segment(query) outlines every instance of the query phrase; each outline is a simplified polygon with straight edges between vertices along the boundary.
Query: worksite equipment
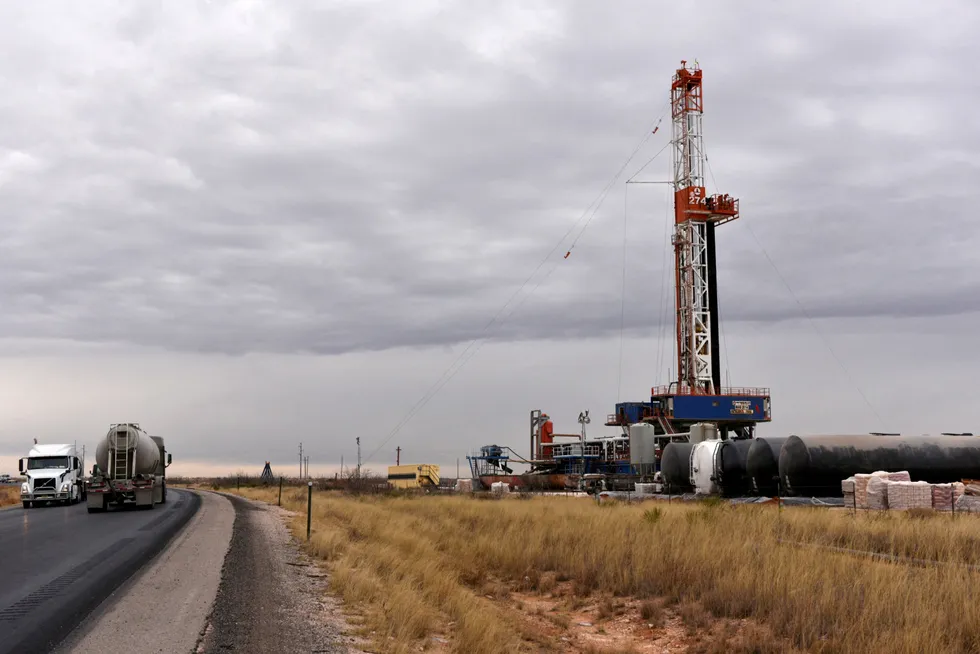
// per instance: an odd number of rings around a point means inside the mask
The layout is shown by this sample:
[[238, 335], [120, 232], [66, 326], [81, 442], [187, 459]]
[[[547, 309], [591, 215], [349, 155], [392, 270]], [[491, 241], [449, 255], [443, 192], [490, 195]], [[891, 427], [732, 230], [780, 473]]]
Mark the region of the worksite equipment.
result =
[[835, 497], [842, 496], [841, 480], [860, 473], [908, 471], [913, 480], [934, 483], [945, 483], [980, 477], [980, 438], [960, 435], [916, 436], [860, 434], [856, 435], [834, 435], [790, 436], [783, 445], [779, 457], [778, 468], [784, 494]]
[[789, 437], [754, 438], [747, 455], [746, 470], [753, 489], [758, 495], [767, 496], [777, 496], [779, 492], [779, 462], [780, 450]]
[[410, 488], [439, 487], [439, 466], [431, 464], [414, 464], [408, 465], [389, 466], [387, 480], [392, 487], [405, 489]]

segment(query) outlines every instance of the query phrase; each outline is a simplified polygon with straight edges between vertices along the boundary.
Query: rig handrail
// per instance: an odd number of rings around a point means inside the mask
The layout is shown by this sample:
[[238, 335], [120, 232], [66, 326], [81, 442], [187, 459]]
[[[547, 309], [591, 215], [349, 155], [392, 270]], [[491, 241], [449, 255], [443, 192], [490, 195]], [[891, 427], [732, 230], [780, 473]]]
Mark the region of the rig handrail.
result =
[[[716, 396], [737, 396], [770, 397], [770, 389], [767, 387], [721, 387], [720, 392], [713, 394]], [[665, 385], [651, 388], [651, 396], [674, 395], [709, 395], [698, 390], [687, 387], [676, 388], [676, 385]]]

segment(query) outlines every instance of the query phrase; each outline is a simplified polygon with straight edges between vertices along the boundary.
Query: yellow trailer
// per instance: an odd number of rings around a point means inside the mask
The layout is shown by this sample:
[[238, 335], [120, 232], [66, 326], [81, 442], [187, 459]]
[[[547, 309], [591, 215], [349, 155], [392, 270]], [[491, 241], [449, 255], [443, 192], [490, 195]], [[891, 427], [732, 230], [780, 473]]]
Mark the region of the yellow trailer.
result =
[[434, 487], [439, 485], [439, 466], [432, 464], [412, 464], [408, 465], [389, 466], [387, 481], [393, 488], [409, 488]]

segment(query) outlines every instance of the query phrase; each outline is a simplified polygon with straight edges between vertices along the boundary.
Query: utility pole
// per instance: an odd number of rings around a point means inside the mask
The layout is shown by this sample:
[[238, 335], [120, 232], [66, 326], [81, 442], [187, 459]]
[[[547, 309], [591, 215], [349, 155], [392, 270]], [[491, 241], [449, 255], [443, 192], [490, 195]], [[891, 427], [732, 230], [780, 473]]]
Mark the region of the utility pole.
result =
[[361, 471], [361, 454], [360, 441], [360, 437], [356, 437], [357, 449], [357, 469], [356, 476], [359, 480]]
[[300, 472], [300, 477], [302, 480], [303, 476], [303, 448], [302, 441], [299, 445]]
[[305, 458], [305, 474], [306, 478], [309, 478], [309, 456], [308, 454]]
[[399, 445], [396, 449], [396, 466], [400, 465], [400, 453], [401, 449]]
[[341, 461], [341, 466], [340, 477], [343, 478], [344, 476], [344, 458], [342, 454]]

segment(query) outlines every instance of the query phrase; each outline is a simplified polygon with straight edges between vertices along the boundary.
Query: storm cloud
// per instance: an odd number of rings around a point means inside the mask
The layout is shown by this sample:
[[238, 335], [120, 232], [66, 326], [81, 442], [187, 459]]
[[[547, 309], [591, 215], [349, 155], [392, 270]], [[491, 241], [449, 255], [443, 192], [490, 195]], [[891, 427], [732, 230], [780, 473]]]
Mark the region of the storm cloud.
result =
[[[978, 229], [968, 210], [977, 173], [980, 127], [969, 108], [978, 91], [959, 70], [976, 48], [967, 38], [978, 12], [968, 3], [886, 5], [833, 3], [805, 8], [763, 3], [740, 9], [718, 2], [677, 9], [636, 2], [609, 8], [591, 3], [281, 3], [217, 1], [161, 5], [109, 3], [12, 5], [3, 11], [5, 100], [0, 106], [0, 195], [5, 217], [0, 236], [0, 335], [153, 345], [186, 352], [334, 352], [464, 342], [473, 339], [582, 214], [664, 108], [671, 73], [683, 57], [704, 65], [709, 185], [742, 198], [743, 220], [721, 231], [722, 299], [725, 321], [778, 321], [801, 316], [794, 294], [812, 316], [945, 315], [977, 310], [977, 260], [970, 245]], [[615, 186], [567, 261], [563, 242], [517, 299], [536, 288], [534, 298], [490, 331], [499, 340], [600, 336], [620, 329], [624, 181], [670, 138], [666, 121]], [[657, 309], [664, 263], [664, 193], [635, 185], [628, 255], [628, 328], [649, 329], [670, 316]], [[666, 179], [667, 151], [640, 176]]]

